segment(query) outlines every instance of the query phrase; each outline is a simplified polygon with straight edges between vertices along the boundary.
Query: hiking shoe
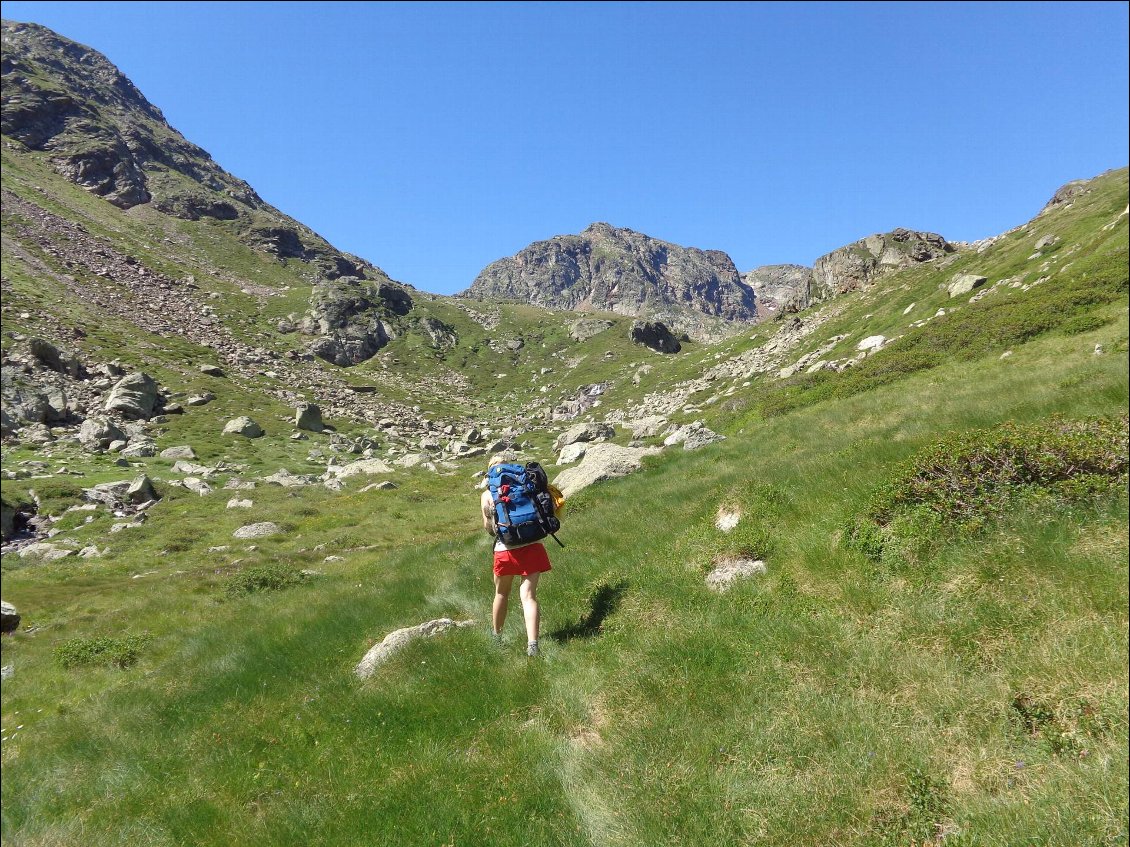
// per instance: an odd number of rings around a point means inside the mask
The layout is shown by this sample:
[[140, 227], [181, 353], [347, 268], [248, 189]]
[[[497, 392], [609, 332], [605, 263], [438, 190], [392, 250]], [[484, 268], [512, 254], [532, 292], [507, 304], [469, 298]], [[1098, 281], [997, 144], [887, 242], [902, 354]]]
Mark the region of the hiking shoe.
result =
[[502, 648], [503, 645], [501, 633], [493, 632], [491, 634], [491, 642], [494, 647], [498, 648]]
[[539, 655], [539, 649], [537, 641], [533, 641], [528, 644], [526, 653], [528, 657], [535, 657]]

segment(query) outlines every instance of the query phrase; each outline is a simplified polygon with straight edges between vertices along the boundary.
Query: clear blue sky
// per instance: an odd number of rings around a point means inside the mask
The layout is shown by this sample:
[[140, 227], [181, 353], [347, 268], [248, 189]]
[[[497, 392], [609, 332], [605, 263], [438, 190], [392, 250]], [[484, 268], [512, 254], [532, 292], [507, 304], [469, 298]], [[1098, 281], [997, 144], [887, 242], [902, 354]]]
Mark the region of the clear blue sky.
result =
[[766, 3], [16, 2], [4, 1], [4, 18], [41, 24], [107, 55], [179, 131], [267, 200], [343, 249], [426, 291], [449, 294], [465, 289], [484, 266], [531, 243], [604, 221], [677, 244], [726, 251], [742, 272], [764, 264], [805, 263], [863, 236], [901, 226], [938, 232], [952, 240], [972, 240], [1000, 233], [1033, 217], [1059, 185], [1128, 164], [1128, 3]]

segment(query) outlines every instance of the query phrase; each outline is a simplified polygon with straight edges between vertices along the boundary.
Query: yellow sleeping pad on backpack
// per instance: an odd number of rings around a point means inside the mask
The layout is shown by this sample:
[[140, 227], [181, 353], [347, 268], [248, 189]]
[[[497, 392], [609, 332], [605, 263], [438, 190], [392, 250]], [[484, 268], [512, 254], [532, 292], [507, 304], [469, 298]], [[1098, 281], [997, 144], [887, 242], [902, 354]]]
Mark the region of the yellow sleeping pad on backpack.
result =
[[555, 516], [560, 520], [565, 507], [566, 499], [562, 492], [555, 486], [550, 483], [547, 487], [553, 502]]

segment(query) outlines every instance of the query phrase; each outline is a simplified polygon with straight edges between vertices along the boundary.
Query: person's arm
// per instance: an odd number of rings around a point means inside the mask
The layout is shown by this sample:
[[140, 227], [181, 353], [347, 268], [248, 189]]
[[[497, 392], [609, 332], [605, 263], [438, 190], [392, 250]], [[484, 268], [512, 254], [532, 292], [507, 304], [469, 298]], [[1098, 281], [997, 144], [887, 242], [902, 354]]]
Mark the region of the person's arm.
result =
[[481, 509], [484, 529], [488, 534], [492, 536], [496, 535], [495, 517], [495, 513], [493, 501], [489, 491], [484, 491], [481, 497]]

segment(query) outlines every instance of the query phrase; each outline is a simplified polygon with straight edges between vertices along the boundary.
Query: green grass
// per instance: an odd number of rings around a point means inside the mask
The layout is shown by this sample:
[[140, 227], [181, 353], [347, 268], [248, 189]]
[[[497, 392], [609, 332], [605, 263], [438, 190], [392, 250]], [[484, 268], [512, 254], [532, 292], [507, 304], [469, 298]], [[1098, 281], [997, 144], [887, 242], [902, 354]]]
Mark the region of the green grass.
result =
[[[5, 594], [44, 628], [5, 644], [5, 730], [25, 724], [4, 746], [5, 836], [30, 843], [66, 842], [80, 820], [88, 843], [114, 843], [143, 831], [148, 844], [274, 844], [294, 841], [529, 844], [759, 843], [908, 844], [953, 831], [956, 844], [1119, 844], [1126, 833], [1126, 500], [1116, 493], [1068, 514], [1033, 505], [980, 532], [946, 542], [915, 572], [885, 573], [839, 543], [840, 527], [883, 485], [892, 463], [908, 459], [955, 427], [1044, 420], [1054, 414], [1091, 412], [1126, 404], [1125, 356], [1064, 355], [1059, 336], [1032, 342], [1010, 360], [989, 359], [976, 382], [955, 362], [891, 386], [785, 415], [700, 453], [672, 453], [632, 478], [597, 486], [574, 498], [542, 592], [545, 653], [537, 664], [521, 657], [518, 609], [512, 611], [510, 648], [495, 651], [485, 634], [490, 592], [487, 540], [474, 532], [474, 491], [453, 502], [451, 482], [422, 476], [425, 509], [449, 510], [451, 523], [418, 543], [380, 515], [406, 509], [404, 492], [375, 492], [362, 508], [349, 493], [276, 491], [262, 515], [282, 513], [294, 526], [286, 540], [205, 558], [202, 549], [223, 537], [215, 515], [182, 527], [189, 548], [153, 558], [169, 539], [141, 534], [123, 554], [134, 570], [164, 559], [151, 575], [134, 581], [127, 566], [57, 564], [5, 574]], [[479, 620], [482, 626], [415, 643], [362, 684], [351, 673], [366, 648], [393, 629], [444, 615]], [[150, 638], [134, 667], [62, 667], [50, 657], [57, 644], [116, 631]], [[234, 597], [224, 591], [226, 575], [273, 563], [323, 571], [310, 586]], [[768, 573], [718, 596], [705, 589], [702, 576], [715, 554], [741, 551], [766, 555]], [[388, 546], [321, 563], [347, 524], [376, 542], [389, 530]], [[744, 512], [733, 537], [712, 528], [721, 505]], [[606, 615], [591, 632], [580, 626], [603, 603]], [[199, 510], [205, 499], [170, 503], [168, 508]], [[1043, 391], [1031, 391], [1032, 369], [1041, 372]]]

